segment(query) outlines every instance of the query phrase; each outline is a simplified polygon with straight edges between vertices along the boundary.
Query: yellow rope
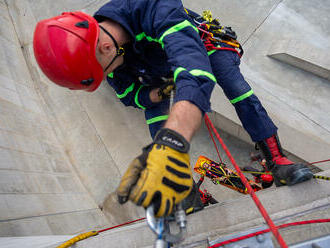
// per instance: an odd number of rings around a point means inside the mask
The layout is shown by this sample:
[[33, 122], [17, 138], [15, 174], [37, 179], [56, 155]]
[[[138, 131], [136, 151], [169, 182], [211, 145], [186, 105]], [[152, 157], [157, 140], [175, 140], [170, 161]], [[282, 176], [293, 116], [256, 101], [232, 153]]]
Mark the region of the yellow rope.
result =
[[322, 179], [322, 180], [326, 180], [330, 181], [330, 177], [315, 175], [313, 175], [313, 178]]
[[91, 231], [89, 232], [83, 233], [78, 235], [74, 237], [57, 247], [58, 248], [67, 248], [80, 241], [86, 239], [90, 237], [95, 236], [99, 234], [98, 231]]

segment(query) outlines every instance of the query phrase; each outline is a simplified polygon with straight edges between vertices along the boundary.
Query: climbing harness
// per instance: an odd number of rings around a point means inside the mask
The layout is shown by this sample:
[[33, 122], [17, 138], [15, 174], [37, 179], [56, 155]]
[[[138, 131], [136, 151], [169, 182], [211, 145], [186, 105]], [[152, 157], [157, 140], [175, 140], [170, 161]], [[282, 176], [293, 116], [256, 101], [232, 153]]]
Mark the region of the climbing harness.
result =
[[[203, 177], [205, 176], [211, 179], [214, 184], [219, 184], [239, 192], [247, 195], [247, 189], [244, 185], [242, 181], [236, 172], [230, 169], [223, 163], [217, 163], [211, 160], [204, 156], [200, 156], [195, 164], [194, 171], [199, 174]], [[263, 189], [262, 185], [252, 180], [248, 180], [249, 183], [255, 192]]]
[[[203, 14], [201, 16], [191, 11], [186, 9], [187, 14], [192, 18], [199, 31], [201, 39], [205, 46], [207, 51], [222, 50], [228, 50], [237, 53], [240, 58], [244, 53], [243, 49], [241, 45], [237, 40], [237, 36], [235, 32], [231, 27], [223, 26], [220, 23], [217, 19], [213, 19], [211, 11], [203, 11]], [[226, 44], [230, 47], [222, 46], [221, 42]]]

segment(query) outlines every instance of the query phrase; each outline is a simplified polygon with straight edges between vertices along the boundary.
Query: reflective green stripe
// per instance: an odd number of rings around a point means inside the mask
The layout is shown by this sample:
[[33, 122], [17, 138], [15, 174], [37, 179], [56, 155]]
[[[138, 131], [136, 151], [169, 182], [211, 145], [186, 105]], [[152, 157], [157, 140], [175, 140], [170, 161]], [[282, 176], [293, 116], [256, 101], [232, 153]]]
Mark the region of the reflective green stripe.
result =
[[114, 77], [114, 73], [112, 72], [108, 74], [108, 77], [113, 78]]
[[217, 51], [215, 50], [211, 50], [213, 51], [209, 51], [208, 54], [209, 56]]
[[[206, 71], [201, 70], [197, 69], [195, 69], [188, 72], [194, 76], [205, 76], [212, 80], [214, 82], [216, 82], [216, 79], [214, 75]], [[182, 67], [179, 67], [175, 70], [174, 75], [174, 82], [176, 82], [177, 77], [180, 72], [181, 74], [181, 72], [186, 70], [186, 69]]]
[[177, 32], [187, 27], [192, 27], [198, 34], [198, 30], [197, 27], [196, 27], [187, 20], [184, 21], [173, 26], [164, 32], [162, 36], [160, 37], [159, 41], [164, 49], [164, 45], [163, 40], [165, 37], [166, 36], [175, 32]]
[[138, 100], [138, 95], [140, 91], [143, 86], [142, 84], [139, 89], [137, 91], [135, 95], [135, 104], [142, 109], [145, 110], [146, 108], [139, 103]]
[[124, 93], [120, 94], [116, 94], [118, 98], [121, 98], [119, 99], [126, 97], [128, 93], [132, 92], [134, 89], [135, 83], [132, 83], [125, 91]]
[[173, 78], [174, 82], [176, 82], [176, 79], [179, 73], [181, 73], [181, 72], [186, 70], [186, 69], [182, 67], [179, 67], [175, 70]]
[[141, 33], [137, 35], [136, 35], [135, 39], [136, 37], [136, 41], [140, 41], [146, 37], [146, 35], [143, 31], [143, 33]]
[[244, 94], [229, 101], [232, 103], [233, 104], [234, 104], [245, 99], [250, 96], [254, 93], [252, 89], [251, 90]]
[[212, 81], [216, 83], [216, 79], [214, 75], [206, 71], [201, 70], [197, 69], [193, 69], [195, 70], [191, 70], [190, 73], [194, 76], [205, 76], [212, 80]]
[[[209, 51], [208, 54], [209, 56], [213, 54], [213, 53], [217, 51], [216, 49]], [[221, 47], [221, 45], [217, 45], [217, 47]]]
[[136, 37], [136, 41], [140, 41], [144, 39], [145, 37], [149, 42], [153, 42], [152, 41], [160, 43], [160, 42], [159, 40], [146, 35], [144, 32], [142, 33], [141, 33], [137, 35], [136, 35], [135, 39]]
[[157, 42], [161, 44], [162, 48], [164, 48], [164, 45], [163, 40], [165, 37], [166, 36], [175, 32], [177, 32], [184, 28], [188, 27], [192, 27], [197, 33], [199, 32], [197, 28], [197, 27], [192, 24], [187, 20], [184, 21], [173, 26], [164, 32], [160, 38], [160, 39], [153, 38], [149, 36], [148, 36], [143, 32], [135, 36], [136, 41], [140, 41], [144, 39], [145, 38], [150, 42]]
[[163, 121], [168, 119], [168, 115], [164, 115], [162, 116], [158, 116], [150, 119], [145, 122], [149, 125], [152, 124], [156, 122]]

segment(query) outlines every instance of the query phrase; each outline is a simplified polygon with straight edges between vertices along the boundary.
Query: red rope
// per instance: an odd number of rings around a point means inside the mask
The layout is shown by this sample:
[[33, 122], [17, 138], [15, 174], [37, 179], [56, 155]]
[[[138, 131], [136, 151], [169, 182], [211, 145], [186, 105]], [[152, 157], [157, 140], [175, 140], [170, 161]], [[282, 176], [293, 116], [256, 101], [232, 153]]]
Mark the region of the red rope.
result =
[[145, 217], [143, 218], [137, 219], [135, 220], [120, 224], [115, 226], [100, 230], [97, 232], [99, 233], [113, 229], [123, 226], [133, 223], [146, 219]]
[[330, 161], [330, 159], [326, 159], [328, 160], [323, 160], [310, 163], [309, 164], [311, 165], [319, 163], [328, 162]]
[[213, 131], [223, 148], [231, 162], [235, 168], [243, 183], [255, 203], [261, 214], [265, 220], [277, 241], [282, 248], [286, 248], [288, 247], [275, 225], [269, 216], [267, 212], [258, 198], [242, 172], [226, 146], [213, 125], [213, 124], [206, 113], [205, 116], [205, 121], [207, 121], [210, 125]]
[[216, 150], [221, 164], [222, 162], [223, 164], [218, 148], [218, 146], [217, 146], [212, 133], [210, 129], [210, 128], [209, 124], [206, 120], [205, 118], [205, 123], [208, 129], [209, 133], [211, 137]]
[[237, 53], [240, 58], [242, 57], [242, 53], [238, 52], [235, 48], [227, 47], [216, 47], [210, 40], [213, 36], [213, 34], [211, 32], [205, 31], [209, 29], [208, 28], [206, 24], [201, 24], [198, 28], [199, 31], [202, 32], [201, 37], [202, 40], [207, 50], [207, 51], [218, 50], [224, 50], [231, 51]]
[[[270, 231], [269, 227], [268, 229], [266, 229], [252, 233], [242, 236], [224, 241], [209, 247], [210, 248], [215, 248], [219, 247], [232, 243], [236, 242], [253, 237], [259, 235], [266, 233]], [[330, 219], [318, 219], [316, 220], [311, 220], [296, 222], [288, 223], [277, 226], [278, 229], [284, 228], [292, 226], [302, 225], [318, 223], [323, 223], [330, 222]]]
[[213, 44], [209, 43], [205, 43], [205, 48], [206, 46], [207, 51], [216, 50], [224, 50], [231, 51], [237, 53], [240, 58], [243, 56], [234, 48], [226, 47], [215, 47]]

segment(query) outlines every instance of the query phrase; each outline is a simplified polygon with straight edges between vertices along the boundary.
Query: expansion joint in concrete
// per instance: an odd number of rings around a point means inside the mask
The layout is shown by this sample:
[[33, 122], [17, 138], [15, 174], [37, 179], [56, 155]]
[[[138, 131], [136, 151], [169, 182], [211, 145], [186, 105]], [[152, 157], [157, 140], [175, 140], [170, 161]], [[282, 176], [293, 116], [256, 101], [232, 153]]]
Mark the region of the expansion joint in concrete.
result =
[[279, 2], [273, 6], [270, 10], [268, 14], [261, 22], [251, 33], [246, 40], [242, 42], [242, 46], [249, 41], [249, 40], [256, 32], [263, 24], [273, 12], [278, 6], [279, 5], [283, 2], [283, 0], [279, 0]]
[[[84, 109], [84, 113], [85, 113], [95, 132], [95, 133], [99, 139], [102, 143], [103, 147], [104, 146], [107, 153], [112, 160], [115, 161], [108, 149], [103, 139], [99, 133], [97, 129], [93, 123], [91, 118], [87, 111], [84, 108], [81, 102], [81, 100], [80, 102], [78, 98], [77, 100], [79, 103], [81, 107], [82, 108]], [[121, 174], [120, 171], [116, 165], [117, 173], [120, 175]]]
[[[2, 222], [7, 222], [21, 220], [36, 218], [40, 218], [50, 216], [57, 216], [65, 214], [80, 213], [92, 211], [96, 210], [99, 211], [99, 208], [93, 208], [91, 209], [86, 209], [82, 210], [72, 211], [63, 212], [55, 213], [40, 215], [32, 216], [17, 218], [8, 219], [0, 220], [0, 224]], [[93, 224], [95, 223], [90, 223]]]

